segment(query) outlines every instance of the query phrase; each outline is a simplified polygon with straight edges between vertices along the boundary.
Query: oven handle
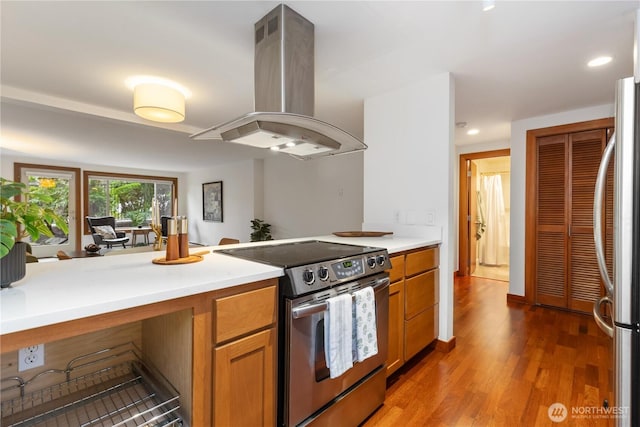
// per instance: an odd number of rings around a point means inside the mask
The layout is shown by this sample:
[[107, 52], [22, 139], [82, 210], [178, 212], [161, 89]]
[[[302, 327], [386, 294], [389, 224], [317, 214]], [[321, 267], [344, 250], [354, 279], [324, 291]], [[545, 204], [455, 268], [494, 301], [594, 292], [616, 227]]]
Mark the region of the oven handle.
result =
[[[322, 312], [327, 309], [327, 305], [326, 301], [322, 301], [315, 304], [307, 305], [299, 307], [294, 308], [291, 310], [292, 318], [297, 319], [310, 316], [314, 314]], [[374, 292], [389, 286], [390, 281], [388, 277], [386, 277], [375, 280], [372, 285]]]

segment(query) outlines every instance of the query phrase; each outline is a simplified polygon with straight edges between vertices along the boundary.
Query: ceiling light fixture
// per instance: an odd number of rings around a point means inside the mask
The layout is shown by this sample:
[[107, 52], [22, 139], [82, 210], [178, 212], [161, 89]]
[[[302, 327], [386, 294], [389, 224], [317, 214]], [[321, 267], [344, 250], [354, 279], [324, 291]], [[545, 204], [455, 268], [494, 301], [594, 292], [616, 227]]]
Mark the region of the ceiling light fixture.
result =
[[491, 10], [495, 8], [495, 1], [493, 0], [483, 0], [483, 12], [486, 12]]
[[608, 56], [600, 56], [589, 61], [587, 65], [590, 67], [596, 67], [608, 64], [612, 61], [612, 57]]
[[135, 76], [127, 79], [125, 83], [134, 91], [134, 110], [135, 114], [148, 120], [167, 123], [177, 123], [183, 121], [185, 117], [185, 98], [190, 97], [191, 93], [184, 87], [174, 82], [169, 80], [151, 76]]
[[475, 128], [473, 129], [471, 129], [467, 131], [467, 135], [477, 135], [479, 132], [479, 130]]

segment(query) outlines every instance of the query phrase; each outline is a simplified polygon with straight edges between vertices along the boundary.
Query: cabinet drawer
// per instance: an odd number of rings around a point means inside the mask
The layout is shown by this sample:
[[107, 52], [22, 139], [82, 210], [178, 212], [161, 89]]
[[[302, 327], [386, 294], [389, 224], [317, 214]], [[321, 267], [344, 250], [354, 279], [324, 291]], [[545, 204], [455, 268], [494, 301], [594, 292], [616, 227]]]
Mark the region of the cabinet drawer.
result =
[[276, 303], [277, 291], [275, 286], [269, 287], [214, 300], [213, 304], [214, 322], [213, 326], [215, 343], [219, 343], [248, 333], [255, 330], [274, 324], [276, 321]]
[[439, 289], [439, 269], [435, 269], [418, 275], [405, 280], [406, 287], [405, 290], [405, 318], [409, 319], [428, 308], [438, 303]]
[[398, 281], [404, 277], [405, 261], [405, 255], [400, 255], [398, 256], [390, 257], [389, 259], [391, 263], [392, 267], [389, 271], [389, 279], [391, 283]]
[[426, 249], [407, 254], [405, 264], [405, 273], [407, 277], [435, 268], [439, 265], [439, 250], [437, 246], [432, 248]]
[[437, 337], [438, 331], [438, 305], [436, 304], [413, 318], [405, 322], [405, 360], [408, 360], [433, 341]]

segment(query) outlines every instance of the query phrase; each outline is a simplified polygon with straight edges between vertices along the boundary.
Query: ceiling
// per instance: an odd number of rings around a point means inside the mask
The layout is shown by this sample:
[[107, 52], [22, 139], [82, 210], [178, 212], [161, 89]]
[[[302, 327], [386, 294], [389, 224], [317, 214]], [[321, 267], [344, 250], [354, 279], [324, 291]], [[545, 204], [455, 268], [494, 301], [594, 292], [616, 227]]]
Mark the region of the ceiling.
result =
[[[253, 110], [253, 24], [280, 2], [271, 1], [45, 2], [1, 1], [1, 89], [2, 97], [0, 154], [95, 164], [183, 172], [219, 164], [279, 154], [213, 141], [193, 141], [188, 135]], [[455, 80], [455, 119], [481, 131], [477, 136], [466, 136], [466, 129], [456, 129], [456, 145], [509, 140], [510, 124], [514, 120], [613, 102], [615, 81], [633, 74], [633, 40], [635, 11], [640, 5], [639, 1], [497, 1], [496, 9], [483, 13], [481, 1], [289, 1], [288, 5], [315, 24], [316, 117], [363, 137], [363, 100], [439, 73], [451, 72]], [[193, 95], [187, 102], [185, 122], [178, 124], [161, 125], [139, 118], [132, 113], [132, 93], [123, 82], [129, 75], [157, 75], [177, 81], [190, 89]], [[605, 54], [614, 58], [611, 64], [594, 70], [585, 66], [588, 59]]]

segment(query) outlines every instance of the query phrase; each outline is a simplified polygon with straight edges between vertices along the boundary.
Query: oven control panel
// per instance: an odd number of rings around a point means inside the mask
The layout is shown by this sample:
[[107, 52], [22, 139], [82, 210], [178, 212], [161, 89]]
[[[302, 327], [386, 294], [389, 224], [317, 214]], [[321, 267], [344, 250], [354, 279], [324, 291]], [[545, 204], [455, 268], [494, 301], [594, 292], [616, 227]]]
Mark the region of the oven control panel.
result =
[[331, 267], [335, 275], [339, 280], [349, 278], [355, 276], [360, 276], [364, 271], [363, 258], [358, 258], [337, 262], [332, 264]]
[[386, 250], [379, 250], [366, 254], [338, 259], [285, 269], [286, 274], [289, 280], [285, 292], [288, 296], [298, 296], [306, 293], [313, 292], [328, 288], [364, 277], [382, 272], [391, 268], [391, 264]]

